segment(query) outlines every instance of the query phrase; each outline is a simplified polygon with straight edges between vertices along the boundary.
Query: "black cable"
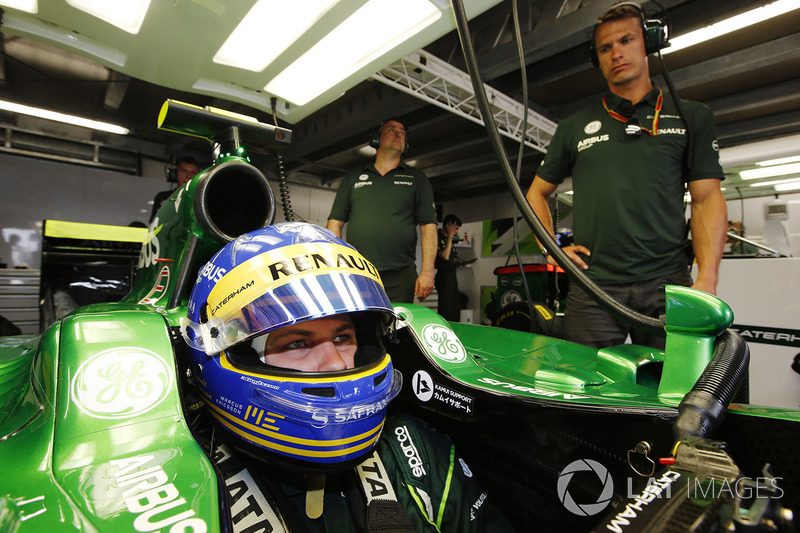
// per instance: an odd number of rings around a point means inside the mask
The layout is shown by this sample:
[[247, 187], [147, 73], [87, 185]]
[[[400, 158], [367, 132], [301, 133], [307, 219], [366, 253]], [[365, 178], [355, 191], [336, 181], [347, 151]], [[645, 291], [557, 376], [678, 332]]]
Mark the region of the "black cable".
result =
[[679, 114], [686, 128], [686, 141], [687, 145], [684, 154], [683, 168], [684, 170], [684, 177], [688, 178], [692, 165], [694, 154], [694, 125], [684, 106], [674, 85], [659, 50], [658, 57], [662, 65], [662, 76], [666, 82], [671, 96], [675, 104]]
[[[279, 190], [284, 217], [287, 222], [295, 221], [295, 216], [291, 204], [290, 193], [285, 171], [282, 153], [278, 152], [276, 156], [276, 160], [279, 183]], [[277, 99], [272, 97], [271, 102], [274, 125], [278, 128], [277, 113], [276, 109], [277, 103]]]
[[[656, 53], [661, 64], [662, 70], [661, 74], [667, 85], [671, 96], [675, 104], [682, 121], [686, 128], [686, 139], [687, 145], [684, 154], [683, 168], [685, 177], [687, 177], [692, 166], [694, 151], [694, 125], [684, 106], [669, 74], [660, 49]], [[651, 0], [660, 8], [667, 31], [667, 40], [669, 37], [669, 33], [671, 26], [667, 10], [656, 0]]]
[[503, 148], [481, 79], [473, 46], [469, 36], [467, 17], [461, 0], [451, 0], [456, 20], [457, 31], [475, 94], [489, 139], [514, 200], [536, 236], [546, 247], [559, 265], [573, 277], [586, 293], [611, 313], [632, 326], [649, 334], [660, 336], [665, 336], [664, 322], [637, 312], [612, 299], [596, 284], [588, 278], [574, 262], [561, 250], [540, 221], [528, 203], [513, 175], [508, 159]]
[[[519, 25], [519, 21], [517, 0], [511, 0], [514, 32], [518, 55], [520, 62], [520, 67], [522, 79], [522, 89], [523, 117], [516, 169], [515, 179], [520, 184], [521, 178], [522, 161], [528, 124], [528, 94], [526, 68], [521, 40], [521, 34]], [[521, 256], [519, 245], [519, 238], [517, 224], [517, 218], [518, 210], [515, 205], [513, 220], [514, 248], [520, 274], [523, 283], [530, 319], [530, 332], [535, 332], [534, 306], [530, 289]]]
[[[741, 232], [734, 230], [737, 235], [741, 237], [745, 237], [744, 212], [744, 198], [740, 187], [736, 186], [735, 189], [738, 195], [740, 201], [741, 221]], [[744, 251], [744, 244], [742, 241], [734, 240], [731, 244], [731, 253], [736, 253], [736, 249], [738, 248], [738, 253], [743, 255]], [[730, 219], [729, 221], [728, 232], [730, 232]]]

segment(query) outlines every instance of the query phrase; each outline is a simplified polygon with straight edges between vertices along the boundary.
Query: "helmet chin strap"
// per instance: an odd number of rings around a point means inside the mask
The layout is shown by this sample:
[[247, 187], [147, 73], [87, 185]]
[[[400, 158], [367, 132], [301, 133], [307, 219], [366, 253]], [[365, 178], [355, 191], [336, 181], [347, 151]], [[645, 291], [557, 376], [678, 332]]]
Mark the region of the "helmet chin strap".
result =
[[326, 477], [324, 474], [312, 474], [307, 477], [307, 486], [305, 512], [308, 518], [316, 519], [322, 516], [324, 504], [324, 492]]

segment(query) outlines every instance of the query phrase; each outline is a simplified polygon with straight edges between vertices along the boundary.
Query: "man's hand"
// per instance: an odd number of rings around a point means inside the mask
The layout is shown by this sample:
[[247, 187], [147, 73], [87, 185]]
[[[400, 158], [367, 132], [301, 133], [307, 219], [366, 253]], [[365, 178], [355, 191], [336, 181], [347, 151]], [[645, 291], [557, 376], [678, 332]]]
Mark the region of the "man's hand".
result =
[[716, 295], [716, 290], [717, 284], [712, 280], [703, 280], [699, 278], [695, 281], [691, 288], [706, 292], [712, 295]]
[[[582, 245], [572, 245], [561, 248], [573, 262], [583, 270], [587, 270], [588, 266], [584, 260], [578, 255], [579, 253], [588, 256], [592, 255], [591, 254], [590, 250], [586, 247]], [[548, 255], [547, 258], [548, 263], [553, 265], [558, 266], [557, 262], [553, 259], [552, 255]]]
[[326, 226], [328, 230], [332, 231], [337, 237], [342, 238], [342, 230], [344, 225], [344, 221], [333, 219], [328, 219]]
[[444, 229], [448, 236], [452, 239], [452, 237], [458, 233], [460, 226], [456, 225], [454, 222], [451, 222], [446, 225]]
[[422, 261], [419, 275], [415, 284], [415, 294], [421, 301], [433, 292], [434, 284], [434, 274], [435, 270], [434, 263], [437, 252], [437, 239], [438, 229], [435, 223], [426, 224], [420, 225], [422, 256]]
[[423, 272], [419, 274], [415, 284], [415, 295], [419, 300], [423, 300], [433, 292], [434, 284], [434, 276], [431, 274], [427, 274]]

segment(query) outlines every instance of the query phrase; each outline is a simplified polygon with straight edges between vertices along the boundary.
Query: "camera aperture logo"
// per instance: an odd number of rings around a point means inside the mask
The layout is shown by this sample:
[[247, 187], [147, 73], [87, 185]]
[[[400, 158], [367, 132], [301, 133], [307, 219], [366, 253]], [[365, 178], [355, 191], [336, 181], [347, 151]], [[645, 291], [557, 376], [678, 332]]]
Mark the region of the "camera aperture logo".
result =
[[[648, 477], [644, 488], [638, 493], [633, 493], [632, 480], [628, 477], [627, 492], [627, 501], [623, 507], [605, 523], [605, 528], [618, 533], [622, 533], [626, 527], [637, 521], [648, 506], [659, 500], [672, 498], [672, 489], [680, 481], [686, 480], [686, 490], [677, 493], [692, 500], [705, 501], [724, 499], [731, 501], [751, 501], [755, 499], [780, 498], [785, 494], [779, 484], [782, 478], [769, 476], [755, 478], [737, 477], [730, 479], [714, 479], [695, 473], [683, 474], [678, 470], [668, 469], [656, 477]], [[559, 476], [557, 484], [557, 493], [564, 507], [573, 514], [580, 516], [593, 516], [605, 510], [611, 501], [614, 491], [614, 482], [607, 468], [598, 462], [590, 459], [579, 459], [567, 465]], [[596, 476], [602, 486], [596, 502], [577, 503], [570, 492], [570, 486], [581, 486], [585, 484], [574, 478], [577, 473], [584, 478], [580, 481], [587, 482], [587, 477]], [[588, 479], [590, 483], [595, 480]]]
[[[559, 476], [557, 484], [557, 492], [560, 500], [566, 509], [572, 513], [581, 516], [592, 516], [599, 513], [605, 509], [611, 500], [614, 489], [614, 483], [608, 470], [599, 462], [589, 459], [579, 459], [566, 466]], [[596, 502], [579, 504], [573, 498], [568, 489], [574, 475], [579, 472], [593, 472], [598, 478], [602, 484], [602, 490]]]

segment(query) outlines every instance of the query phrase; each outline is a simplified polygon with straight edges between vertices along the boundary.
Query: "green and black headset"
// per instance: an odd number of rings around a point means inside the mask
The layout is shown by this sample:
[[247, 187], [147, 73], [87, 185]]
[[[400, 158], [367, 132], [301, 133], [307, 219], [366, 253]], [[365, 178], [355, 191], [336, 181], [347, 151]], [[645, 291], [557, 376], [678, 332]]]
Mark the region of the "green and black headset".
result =
[[380, 145], [381, 131], [383, 125], [390, 121], [395, 121], [400, 123], [405, 128], [406, 134], [406, 140], [404, 150], [402, 155], [406, 155], [409, 150], [410, 146], [408, 142], [408, 137], [409, 129], [403, 120], [399, 118], [395, 117], [390, 117], [380, 123], [374, 131], [369, 140], [368, 145], [374, 148], [378, 149]]
[[[630, 6], [638, 12], [641, 17], [646, 54], [648, 55], [656, 53], [669, 46], [669, 24], [666, 12], [660, 4], [654, 1], [662, 11], [655, 14], [647, 13], [637, 2], [618, 2], [612, 5], [600, 18], [601, 19], [610, 11], [621, 6]], [[689, 119], [675, 87], [663, 62], [663, 58], [659, 55], [663, 69], [661, 73], [667, 84], [680, 116], [686, 126], [687, 134], [687, 145], [684, 155], [684, 173], [687, 174], [691, 166], [694, 152], [694, 127]], [[590, 33], [589, 54], [591, 62], [596, 67], [600, 66], [595, 43], [595, 32], [598, 24], [595, 24]]]
[[[638, 11], [641, 17], [645, 44], [645, 50], [647, 55], [655, 53], [668, 46], [669, 30], [666, 15], [663, 11], [660, 13], [652, 15], [643, 10], [639, 4], [634, 2], [618, 2], [613, 5], [605, 12], [603, 16], [613, 9], [623, 6], [629, 6]], [[594, 34], [598, 25], [595, 25], [590, 36], [589, 51], [589, 56], [592, 63], [595, 67], [599, 67], [599, 61], [596, 48]]]

